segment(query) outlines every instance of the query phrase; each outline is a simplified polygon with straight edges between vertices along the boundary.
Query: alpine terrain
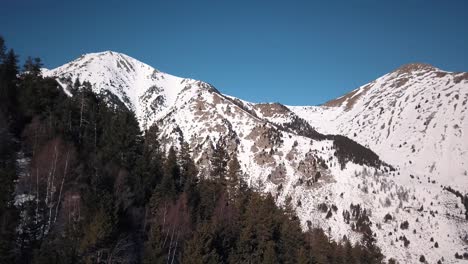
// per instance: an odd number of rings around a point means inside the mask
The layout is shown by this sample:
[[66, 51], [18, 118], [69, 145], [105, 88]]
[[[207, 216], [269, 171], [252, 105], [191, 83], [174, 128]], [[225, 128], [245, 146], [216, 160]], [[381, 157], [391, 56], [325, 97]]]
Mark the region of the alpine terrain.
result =
[[160, 140], [162, 149], [168, 152], [171, 147], [181, 149], [187, 142], [192, 157], [199, 168], [198, 177], [204, 179], [212, 177], [213, 154], [222, 147], [228, 157], [237, 156], [243, 177], [249, 186], [262, 193], [271, 193], [279, 206], [293, 208], [299, 217], [303, 230], [322, 227], [334, 241], [342, 241], [344, 237], [354, 242], [376, 243], [387, 260], [409, 263], [415, 263], [421, 260], [431, 263], [457, 263], [468, 250], [468, 136], [467, 104], [468, 98], [468, 73], [450, 73], [422, 63], [406, 65], [341, 97], [319, 106], [286, 106], [279, 103], [252, 103], [224, 94], [206, 82], [172, 76], [121, 53], [108, 51], [88, 54], [55, 69], [42, 69], [43, 76], [55, 78], [69, 96], [73, 96], [72, 89], [80, 89], [79, 83], [89, 82], [94, 92], [102, 95], [112, 107], [124, 107], [134, 112], [141, 128], [146, 134], [151, 133]]

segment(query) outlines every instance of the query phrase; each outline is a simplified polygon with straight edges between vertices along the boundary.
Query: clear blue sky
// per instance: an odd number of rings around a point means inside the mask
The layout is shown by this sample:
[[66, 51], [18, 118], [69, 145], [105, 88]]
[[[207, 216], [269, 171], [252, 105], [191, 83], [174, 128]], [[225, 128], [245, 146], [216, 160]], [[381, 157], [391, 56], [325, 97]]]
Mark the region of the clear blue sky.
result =
[[8, 46], [13, 48], [24, 57], [28, 55], [41, 57], [48, 68], [59, 66], [85, 53], [108, 50], [122, 52], [149, 64], [162, 71], [184, 77], [200, 79], [213, 84], [222, 92], [255, 102], [280, 102], [292, 105], [308, 105], [319, 104], [341, 95], [402, 65], [411, 62], [426, 62], [449, 71], [468, 71], [468, 1], [464, 0], [342, 0], [304, 1], [202, 0], [130, 1], [78, 0], [74, 1], [56, 0], [2, 0], [0, 4], [0, 34], [4, 36]]

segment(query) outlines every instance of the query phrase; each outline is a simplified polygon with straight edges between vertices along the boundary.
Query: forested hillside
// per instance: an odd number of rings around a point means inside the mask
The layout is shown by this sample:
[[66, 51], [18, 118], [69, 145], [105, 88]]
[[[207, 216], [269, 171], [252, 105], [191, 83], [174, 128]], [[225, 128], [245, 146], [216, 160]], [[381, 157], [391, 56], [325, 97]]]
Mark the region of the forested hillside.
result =
[[[200, 179], [188, 144], [184, 144], [178, 149], [172, 148], [165, 154], [154, 134], [141, 131], [134, 114], [122, 105], [110, 103], [92, 91], [90, 83], [77, 81], [73, 86], [72, 96], [66, 95], [55, 79], [41, 77], [41, 60], [28, 58], [22, 69], [18, 66], [18, 57], [12, 49], [8, 50], [0, 37], [0, 263], [380, 263], [383, 259], [369, 228], [363, 228], [364, 235], [361, 244], [352, 245], [345, 236], [340, 242], [331, 241], [322, 229], [312, 228], [305, 232], [301, 230], [299, 221], [290, 207], [278, 208], [272, 195], [256, 192], [243, 182], [237, 157], [228, 155], [221, 145], [214, 146], [215, 151], [211, 157], [211, 177]], [[153, 125], [149, 130], [159, 129]]]

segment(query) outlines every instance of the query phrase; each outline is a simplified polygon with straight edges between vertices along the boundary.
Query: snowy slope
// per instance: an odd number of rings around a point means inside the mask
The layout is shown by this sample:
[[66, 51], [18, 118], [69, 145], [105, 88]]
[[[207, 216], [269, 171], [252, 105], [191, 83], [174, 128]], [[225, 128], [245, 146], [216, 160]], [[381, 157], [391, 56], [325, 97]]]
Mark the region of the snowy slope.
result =
[[[457, 241], [446, 229], [440, 224], [451, 219], [458, 219], [452, 224], [459, 225], [459, 241], [466, 251], [467, 245], [468, 221], [463, 219], [463, 206], [455, 205], [457, 197], [443, 189], [446, 185], [466, 195], [468, 191], [468, 128], [467, 112], [468, 90], [468, 73], [456, 73], [446, 72], [426, 64], [408, 64], [337, 99], [328, 102], [321, 106], [288, 106], [294, 112], [306, 120], [320, 132], [345, 135], [372, 149], [384, 160], [397, 167], [399, 173], [395, 175], [394, 182], [411, 190], [416, 198], [422, 201], [421, 205], [432, 215], [444, 212], [440, 219], [434, 220], [428, 218], [430, 225], [422, 228], [444, 230], [438, 236], [447, 240], [446, 256], [450, 256], [450, 244]], [[431, 247], [431, 254], [441, 250]], [[414, 219], [421, 221], [421, 217]], [[419, 229], [415, 232], [419, 236]]]
[[[339, 241], [344, 235], [357, 242], [362, 236], [351, 227], [356, 220], [345, 221], [343, 212], [350, 211], [350, 204], [359, 204], [368, 211], [372, 229], [384, 254], [404, 262], [415, 263], [422, 253], [431, 263], [444, 258], [446, 263], [455, 263], [454, 253], [468, 251], [464, 238], [468, 240], [467, 224], [463, 217], [463, 206], [459, 199], [421, 178], [421, 184], [406, 185], [410, 181], [409, 173], [404, 166], [394, 172], [382, 163], [361, 162], [351, 159], [347, 161], [345, 167], [340, 166], [341, 152], [337, 148], [338, 140], [334, 137], [328, 137], [316, 132], [300, 115], [304, 117], [321, 132], [330, 133], [339, 126], [335, 119], [331, 120], [330, 115], [341, 116], [337, 108], [292, 108], [295, 112], [280, 104], [254, 104], [223, 94], [207, 83], [172, 76], [155, 70], [149, 66], [125, 55], [113, 52], [105, 52], [85, 55], [70, 63], [53, 70], [45, 71], [44, 75], [57, 77], [65, 89], [77, 79], [91, 82], [96, 92], [109, 92], [116, 96], [130, 109], [135, 111], [143, 128], [156, 124], [159, 129], [158, 135], [164, 147], [179, 146], [182, 141], [189, 142], [194, 158], [201, 169], [200, 177], [209, 177], [210, 159], [214, 146], [219, 142], [225, 147], [230, 155], [238, 155], [246, 182], [260, 192], [271, 192], [281, 206], [289, 201], [298, 213], [304, 228], [318, 226], [328, 231], [331, 237]], [[346, 140], [345, 152], [354, 156], [372, 153], [363, 148], [350, 148]], [[406, 220], [411, 224], [408, 230], [400, 230], [399, 225]], [[316, 118], [321, 118], [321, 123], [326, 123], [330, 130], [317, 126]], [[394, 219], [384, 223], [385, 214], [391, 214]], [[403, 246], [403, 236], [412, 242], [407, 247]], [[437, 240], [440, 248], [434, 249], [434, 242], [430, 242], [431, 237]], [[322, 122], [324, 114], [330, 122]]]
[[429, 65], [419, 64], [410, 64], [402, 67], [393, 72], [355, 90], [344, 96], [318, 107], [290, 107], [293, 111], [306, 120], [320, 132], [345, 135], [370, 148], [391, 164], [399, 166], [402, 170], [426, 179], [435, 180], [436, 185], [449, 185], [456, 189], [468, 193], [468, 104], [468, 73], [451, 73], [440, 70]]

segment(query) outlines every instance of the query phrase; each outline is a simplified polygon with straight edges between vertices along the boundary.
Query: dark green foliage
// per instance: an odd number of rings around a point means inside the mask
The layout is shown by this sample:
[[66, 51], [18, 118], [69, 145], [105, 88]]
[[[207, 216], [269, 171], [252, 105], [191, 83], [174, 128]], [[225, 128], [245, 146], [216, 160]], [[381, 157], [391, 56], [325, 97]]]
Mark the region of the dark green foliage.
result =
[[0, 263], [13, 263], [14, 252], [15, 230], [17, 222], [18, 213], [16, 209], [12, 204], [12, 201], [14, 197], [14, 189], [15, 185], [14, 183], [17, 178], [15, 163], [16, 159], [16, 147], [13, 140], [13, 137], [7, 129], [7, 125], [4, 117], [0, 111]]
[[36, 76], [39, 76], [41, 73], [41, 69], [43, 65], [40, 59], [41, 58], [34, 58], [28, 57], [25, 62], [23, 69], [24, 73]]
[[[297, 219], [292, 212], [277, 207], [271, 195], [263, 196], [246, 188], [237, 196], [228, 199], [228, 189], [217, 180], [201, 180], [188, 192], [181, 192], [176, 199], [165, 200], [160, 197], [158, 202], [152, 203], [151, 208], [152, 216], [148, 220], [151, 224], [145, 248], [144, 263], [151, 263], [165, 261], [183, 263], [336, 263], [355, 263], [356, 258], [363, 261], [360, 263], [380, 263], [382, 259], [380, 252], [374, 247], [353, 247], [349, 242], [342, 244], [331, 242], [322, 230], [316, 229], [303, 233]], [[152, 197], [159, 196], [157, 192]]]
[[387, 213], [384, 218], [384, 221], [387, 222], [392, 220], [394, 218], [388, 213]]
[[419, 259], [420, 262], [424, 263], [426, 260], [424, 256], [425, 255], [421, 255]]
[[[292, 121], [288, 123], [280, 124], [280, 128], [289, 132], [290, 131], [294, 132], [299, 135], [307, 137], [312, 139], [319, 140], [323, 140], [327, 138], [328, 136], [323, 135], [318, 132], [313, 128], [311, 126], [308, 122], [301, 118], [295, 115], [292, 116]], [[286, 108], [286, 107], [281, 105], [281, 106]]]
[[135, 191], [135, 197], [136, 203], [142, 206], [148, 202], [155, 187], [160, 182], [163, 175], [163, 169], [161, 165], [163, 161], [163, 156], [160, 150], [159, 143], [156, 138], [158, 131], [156, 126], [151, 126], [144, 138], [143, 148], [141, 157], [137, 161], [135, 172], [136, 176], [134, 189]]
[[7, 51], [3, 38], [0, 35], [0, 114], [3, 121], [4, 128], [8, 128], [9, 132], [17, 134], [19, 129], [17, 126], [16, 121], [18, 119], [17, 108], [17, 91], [16, 87], [17, 83], [18, 65], [18, 60], [17, 56], [13, 50], [11, 49]]
[[376, 167], [381, 166], [382, 162], [379, 158], [379, 156], [369, 149], [346, 137], [339, 135], [335, 135], [327, 137], [333, 140], [333, 145], [336, 151], [335, 153], [342, 168], [344, 168], [347, 162], [350, 161], [354, 163], [362, 165], [366, 165]]
[[161, 184], [160, 192], [165, 196], [174, 197], [181, 190], [180, 169], [179, 165], [177, 163], [177, 154], [174, 148], [172, 146], [169, 150], [167, 157], [164, 163], [164, 175]]
[[231, 159], [228, 164], [227, 179], [227, 188], [228, 194], [230, 199], [236, 199], [240, 197], [241, 193], [245, 191], [246, 187], [245, 183], [242, 178], [242, 173], [239, 161], [238, 160], [236, 155], [234, 155]]
[[15, 136], [16, 100], [16, 93], [15, 89], [17, 68], [16, 64], [17, 60], [16, 56], [12, 50], [6, 52], [6, 48], [3, 39], [0, 35], [0, 263], [14, 263], [15, 229], [18, 222], [18, 212], [13, 205], [15, 182], [17, 178], [16, 164], [16, 152], [18, 149]]
[[405, 221], [400, 224], [400, 228], [404, 230], [407, 229], [408, 229], [409, 225], [408, 221], [405, 220]]
[[227, 165], [229, 160], [228, 155], [221, 141], [218, 141], [218, 142], [214, 148], [211, 160], [211, 177], [216, 178], [221, 182], [225, 184], [225, 180], [227, 171]]
[[180, 189], [186, 190], [186, 191], [193, 187], [197, 182], [196, 175], [198, 175], [198, 170], [191, 156], [189, 144], [184, 141], [181, 145], [181, 149], [179, 154], [180, 166]]

